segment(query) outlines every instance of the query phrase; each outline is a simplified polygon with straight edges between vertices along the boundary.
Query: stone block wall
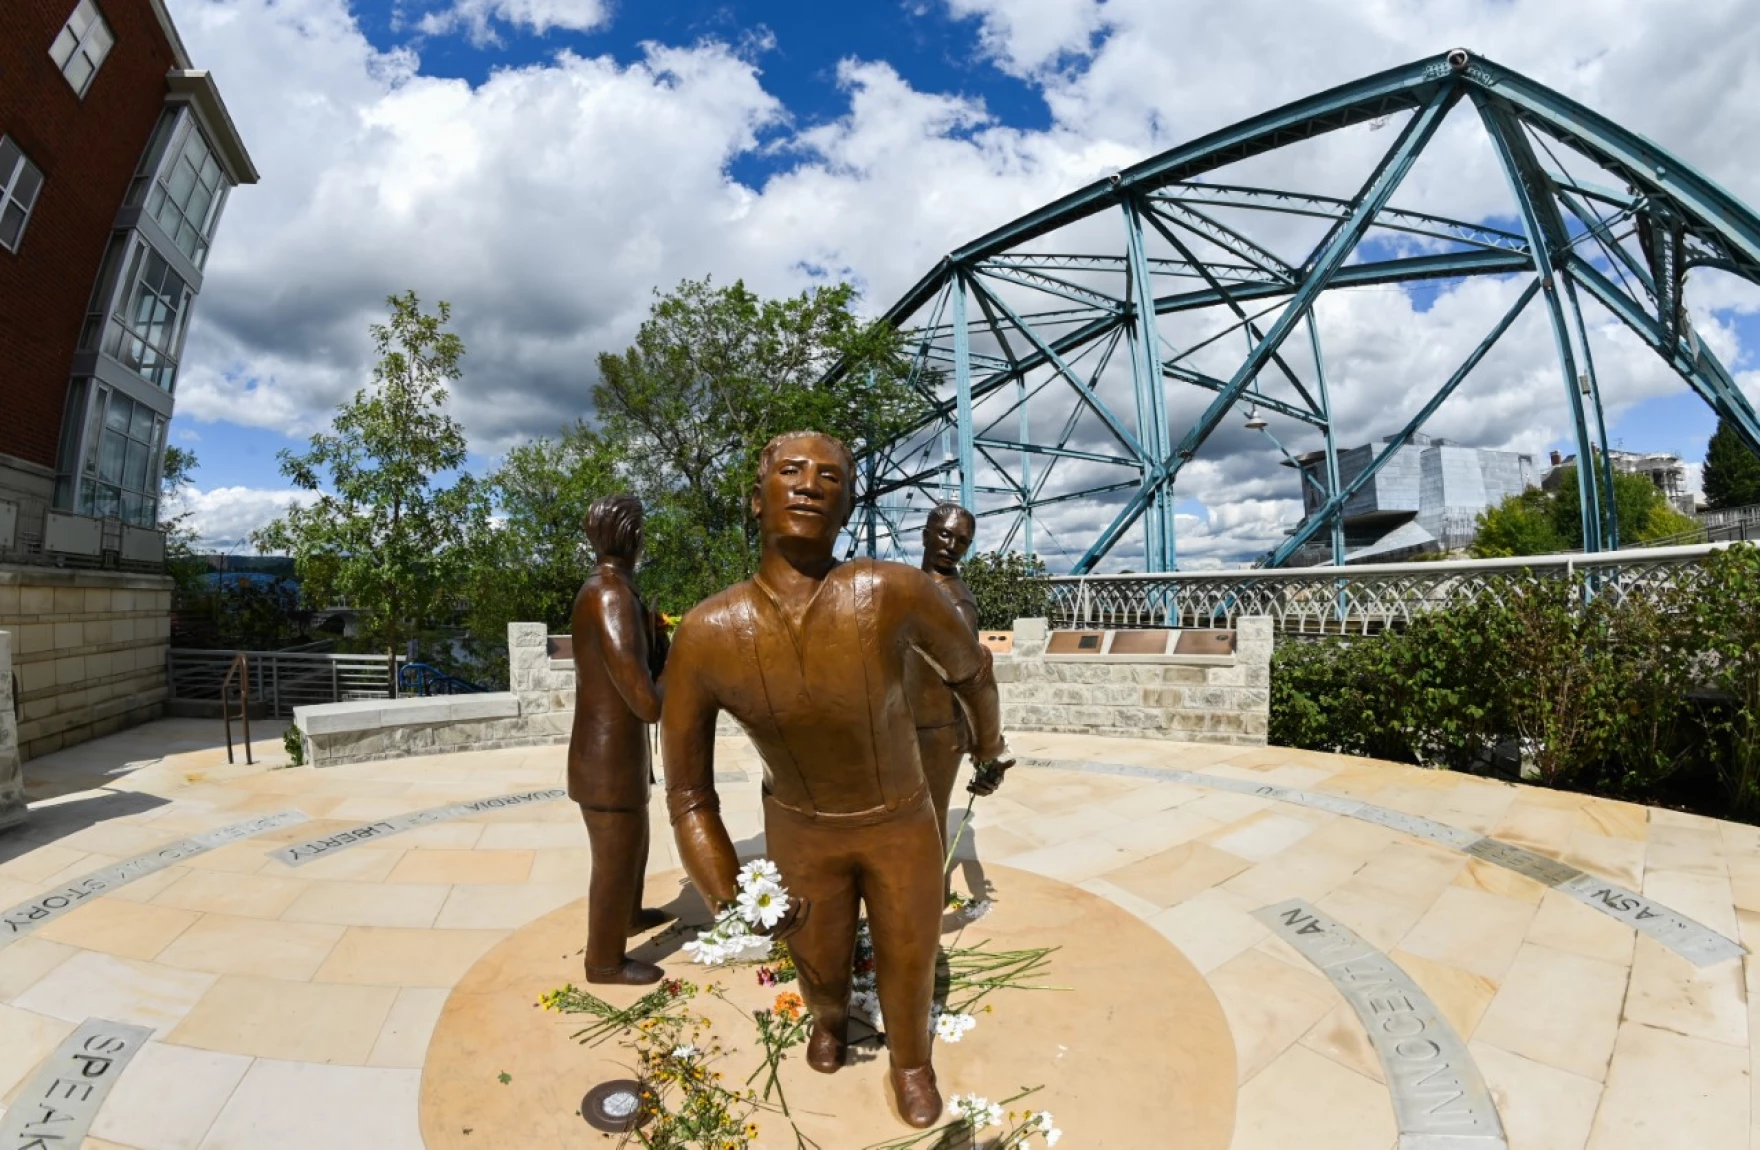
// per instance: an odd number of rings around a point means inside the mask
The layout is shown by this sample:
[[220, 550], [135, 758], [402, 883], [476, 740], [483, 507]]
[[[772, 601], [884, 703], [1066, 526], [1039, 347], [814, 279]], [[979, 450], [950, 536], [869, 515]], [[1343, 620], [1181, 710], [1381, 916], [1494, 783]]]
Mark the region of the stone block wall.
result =
[[1001, 696], [1004, 731], [1041, 731], [1263, 746], [1267, 740], [1272, 624], [1270, 617], [1244, 617], [1237, 620], [1235, 653], [1232, 661], [1172, 656], [1166, 662], [1112, 661], [1101, 655], [1054, 661], [1044, 658], [1048, 627], [1043, 619], [1016, 620], [1013, 653], [995, 656], [995, 673]]
[[[572, 712], [574, 708], [576, 679], [572, 659], [551, 659], [550, 638], [546, 626], [540, 623], [510, 623], [507, 628], [511, 690], [519, 698], [521, 716], [531, 716], [556, 712]], [[569, 727], [563, 724], [560, 741], [567, 741]]]
[[21, 760], [19, 754], [14, 706], [11, 648], [13, 637], [10, 632], [0, 631], [0, 830], [23, 821], [26, 813]]
[[573, 716], [568, 713], [523, 714], [519, 700], [511, 691], [426, 698], [414, 697], [295, 707], [295, 723], [300, 729], [309, 765], [321, 767], [415, 755], [553, 744], [567, 741]]
[[167, 694], [166, 664], [169, 641], [171, 580], [164, 576], [0, 564], [0, 627], [10, 632], [20, 708], [17, 735], [20, 759], [29, 759], [161, 716]]

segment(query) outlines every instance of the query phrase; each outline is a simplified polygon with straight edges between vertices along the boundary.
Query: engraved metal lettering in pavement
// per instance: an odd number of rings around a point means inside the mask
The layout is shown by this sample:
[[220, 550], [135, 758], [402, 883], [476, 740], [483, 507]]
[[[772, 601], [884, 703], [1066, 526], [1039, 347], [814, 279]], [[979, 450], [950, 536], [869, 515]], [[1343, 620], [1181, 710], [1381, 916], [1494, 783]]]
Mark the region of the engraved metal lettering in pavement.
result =
[[1656, 939], [1699, 966], [1712, 965], [1747, 953], [1740, 943], [1646, 897], [1557, 860], [1493, 838], [1424, 817], [1325, 792], [1311, 792], [1233, 777], [1126, 764], [1023, 758], [1018, 763], [1026, 766], [1137, 777], [1252, 795], [1327, 811], [1394, 829], [1460, 851], [1541, 882]]
[[431, 824], [465, 816], [564, 798], [568, 792], [557, 787], [543, 790], [491, 797], [416, 811], [360, 825], [323, 837], [269, 852], [270, 856], [292, 866], [298, 866], [363, 842], [380, 839]]
[[48, 1150], [53, 1147], [79, 1147], [106, 1097], [130, 1060], [152, 1035], [152, 1028], [94, 1018], [87, 1019], [50, 1055], [0, 1119], [0, 1150]]
[[1331, 980], [1359, 1017], [1382, 1064], [1396, 1115], [1400, 1150], [1507, 1150], [1507, 1142], [1493, 1100], [1464, 1043], [1417, 984], [1389, 957], [1299, 898], [1252, 912], [1280, 938], [1291, 945]]
[[166, 845], [156, 851], [134, 857], [84, 876], [68, 885], [0, 913], [0, 949], [87, 900], [188, 858], [271, 829], [306, 821], [308, 817], [303, 811], [289, 810], [201, 833]]

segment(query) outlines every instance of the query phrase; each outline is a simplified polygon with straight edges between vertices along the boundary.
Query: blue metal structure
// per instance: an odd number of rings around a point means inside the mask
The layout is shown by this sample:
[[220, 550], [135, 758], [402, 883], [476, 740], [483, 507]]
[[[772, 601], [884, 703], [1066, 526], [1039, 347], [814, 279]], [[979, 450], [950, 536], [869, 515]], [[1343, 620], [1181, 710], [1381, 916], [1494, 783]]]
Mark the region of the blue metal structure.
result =
[[[885, 315], [906, 337], [914, 382], [929, 408], [918, 424], [891, 442], [865, 445], [853, 549], [896, 555], [911, 547], [908, 532], [937, 499], [956, 495], [981, 518], [1008, 524], [983, 530], [984, 547], [1031, 550], [1048, 506], [1128, 491], [1113, 518], [1071, 568], [1085, 574], [1139, 527], [1144, 570], [1177, 570], [1175, 503], [1178, 480], [1232, 409], [1247, 403], [1249, 427], [1264, 429], [1269, 415], [1322, 442], [1325, 493], [1319, 509], [1263, 562], [1277, 567], [1317, 535], [1342, 563], [1344, 505], [1416, 433], [1537, 298], [1549, 322], [1580, 460], [1598, 460], [1579, 481], [1586, 551], [1618, 547], [1605, 422], [1584, 316], [1586, 296], [1639, 336], [1760, 455], [1760, 419], [1689, 321], [1682, 294], [1687, 271], [1707, 267], [1760, 283], [1760, 216], [1668, 153], [1552, 90], [1462, 49], [1344, 85], [1212, 133], [1080, 189], [951, 252]], [[1507, 311], [1361, 474], [1340, 486], [1336, 434], [1316, 303], [1327, 292], [1495, 276], [1512, 283]], [[1509, 184], [1509, 212], [1472, 222], [1394, 205], [1395, 193], [1447, 117], [1458, 112], [1482, 129]], [[1354, 127], [1372, 130], [1399, 127], [1359, 185], [1337, 194], [1262, 186], [1250, 179], [1279, 153]]]

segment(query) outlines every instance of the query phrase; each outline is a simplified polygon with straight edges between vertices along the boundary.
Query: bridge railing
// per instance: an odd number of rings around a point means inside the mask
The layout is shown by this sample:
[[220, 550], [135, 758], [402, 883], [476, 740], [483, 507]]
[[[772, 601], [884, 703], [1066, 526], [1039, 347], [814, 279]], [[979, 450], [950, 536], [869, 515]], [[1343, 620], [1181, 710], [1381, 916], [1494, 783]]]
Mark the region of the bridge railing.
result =
[[1232, 627], [1238, 616], [1270, 616], [1280, 631], [1313, 634], [1367, 634], [1406, 625], [1419, 615], [1522, 583], [1586, 575], [1597, 593], [1623, 598], [1690, 576], [1704, 556], [1728, 543], [1634, 549], [1613, 552], [1394, 564], [1052, 577], [1050, 625], [1057, 628]]

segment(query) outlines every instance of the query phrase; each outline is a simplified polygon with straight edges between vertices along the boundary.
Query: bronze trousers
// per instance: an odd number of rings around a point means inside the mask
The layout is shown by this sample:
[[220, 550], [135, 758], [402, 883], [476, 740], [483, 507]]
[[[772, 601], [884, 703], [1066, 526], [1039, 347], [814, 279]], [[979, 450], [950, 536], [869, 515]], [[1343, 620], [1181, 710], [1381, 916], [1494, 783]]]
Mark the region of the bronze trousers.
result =
[[643, 885], [649, 850], [649, 828], [647, 805], [637, 810], [604, 810], [580, 807], [588, 833], [592, 859], [589, 894], [586, 966], [594, 970], [613, 970], [624, 964], [627, 933], [642, 908]]
[[893, 812], [851, 815], [806, 815], [765, 797], [767, 851], [791, 894], [812, 902], [804, 927], [787, 941], [799, 973], [803, 999], [819, 1023], [841, 1034], [847, 1018], [858, 917], [865, 903], [875, 951], [877, 990], [885, 1020], [892, 1064], [902, 1069], [916, 1069], [931, 1062], [930, 1020], [943, 904], [939, 846], [931, 803], [925, 790]]
[[942, 842], [941, 853], [945, 861], [950, 844], [948, 814], [953, 789], [964, 752], [963, 723], [957, 722], [935, 727], [921, 727], [917, 729], [919, 755], [934, 808], [937, 825]]

